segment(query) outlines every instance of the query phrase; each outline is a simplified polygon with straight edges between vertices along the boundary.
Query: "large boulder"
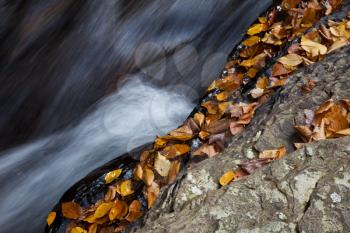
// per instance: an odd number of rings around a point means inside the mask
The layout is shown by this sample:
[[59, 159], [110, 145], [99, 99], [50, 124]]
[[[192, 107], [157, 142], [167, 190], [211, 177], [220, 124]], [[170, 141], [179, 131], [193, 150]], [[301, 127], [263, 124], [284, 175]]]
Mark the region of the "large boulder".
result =
[[[304, 109], [314, 109], [327, 99], [350, 99], [350, 66], [350, 47], [346, 47], [330, 55], [323, 61], [302, 69], [290, 77], [287, 85], [281, 90], [275, 93], [269, 101], [259, 108], [254, 120], [244, 133], [233, 138], [232, 142], [225, 152], [214, 158], [206, 160], [194, 165], [173, 185], [163, 190], [162, 196], [154, 208], [145, 217], [140, 228], [130, 230], [137, 232], [287, 232], [350, 232], [350, 137], [318, 141], [307, 144], [296, 152], [293, 146], [293, 142], [301, 142], [292, 125], [303, 123]], [[257, 171], [251, 175], [222, 188], [218, 184], [218, 179], [225, 171], [235, 168], [240, 161], [255, 158], [262, 150], [278, 148], [284, 144], [290, 154]], [[316, 86], [310, 93], [302, 92], [302, 87], [310, 79], [316, 81]]]

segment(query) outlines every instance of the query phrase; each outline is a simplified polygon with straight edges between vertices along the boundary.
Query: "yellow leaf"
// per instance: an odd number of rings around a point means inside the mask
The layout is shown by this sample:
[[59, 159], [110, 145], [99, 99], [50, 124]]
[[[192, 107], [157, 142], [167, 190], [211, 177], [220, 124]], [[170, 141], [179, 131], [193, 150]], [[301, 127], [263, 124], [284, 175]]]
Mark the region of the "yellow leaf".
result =
[[133, 186], [133, 184], [131, 180], [125, 180], [121, 182], [120, 187], [120, 195], [125, 196], [127, 196], [134, 193]]
[[106, 174], [105, 179], [105, 183], [108, 184], [112, 182], [119, 177], [122, 172], [122, 169], [118, 169], [114, 170]]
[[138, 200], [134, 200], [130, 205], [129, 208], [129, 212], [127, 216], [124, 218], [130, 222], [132, 222], [136, 220], [137, 219], [142, 216], [141, 208], [141, 204]]
[[110, 221], [117, 219], [121, 220], [127, 213], [128, 211], [128, 206], [126, 202], [120, 200], [119, 199], [111, 209], [109, 213], [109, 217]]
[[113, 206], [115, 204], [112, 202], [108, 202], [110, 203], [103, 203], [97, 207], [96, 212], [95, 210], [94, 217], [96, 218], [100, 218], [106, 215]]
[[87, 233], [87, 231], [80, 227], [74, 227], [71, 231], [71, 233]]
[[203, 125], [205, 118], [204, 114], [200, 112], [198, 112], [194, 114], [194, 120], [199, 127], [201, 127]]
[[95, 223], [89, 226], [89, 228], [88, 233], [97, 233], [97, 229], [98, 225], [99, 224]]
[[139, 164], [138, 163], [134, 170], [134, 178], [137, 180], [142, 180], [143, 174], [143, 170], [141, 165]]
[[349, 41], [345, 39], [341, 39], [337, 40], [333, 43], [329, 49], [330, 50], [326, 53], [331, 53], [333, 51], [343, 47], [349, 45]]
[[52, 226], [51, 225], [54, 221], [56, 217], [56, 212], [50, 212], [47, 217], [47, 222], [48, 226]]
[[224, 186], [228, 184], [235, 178], [235, 174], [234, 171], [230, 170], [232, 171], [229, 171], [222, 175], [219, 180], [220, 185]]
[[247, 34], [252, 36], [253, 35], [257, 34], [263, 31], [266, 31], [268, 28], [269, 27], [265, 24], [255, 24], [253, 25], [248, 29]]
[[336, 132], [336, 134], [347, 136], [350, 136], [350, 128], [346, 128], [348, 129], [344, 129]]

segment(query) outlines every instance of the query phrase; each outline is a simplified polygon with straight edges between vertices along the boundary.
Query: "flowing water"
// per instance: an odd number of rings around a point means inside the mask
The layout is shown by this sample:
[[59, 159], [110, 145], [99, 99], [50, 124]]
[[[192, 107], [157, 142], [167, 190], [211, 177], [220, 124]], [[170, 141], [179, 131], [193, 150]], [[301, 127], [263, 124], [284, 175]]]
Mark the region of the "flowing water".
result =
[[146, 1], [126, 0], [87, 1], [67, 0], [16, 1], [0, 1], [1, 22], [0, 27], [0, 49], [3, 55], [0, 59], [2, 84], [0, 88], [0, 146], [3, 150], [0, 155], [0, 232], [8, 233], [15, 232], [43, 232], [46, 215], [66, 190], [89, 172], [116, 157], [150, 141], [158, 134], [162, 134], [180, 124], [192, 110], [197, 100], [211, 81], [218, 76], [230, 51], [241, 38], [247, 27], [272, 3], [268, 0], [229, 0], [225, 1], [209, 0]]

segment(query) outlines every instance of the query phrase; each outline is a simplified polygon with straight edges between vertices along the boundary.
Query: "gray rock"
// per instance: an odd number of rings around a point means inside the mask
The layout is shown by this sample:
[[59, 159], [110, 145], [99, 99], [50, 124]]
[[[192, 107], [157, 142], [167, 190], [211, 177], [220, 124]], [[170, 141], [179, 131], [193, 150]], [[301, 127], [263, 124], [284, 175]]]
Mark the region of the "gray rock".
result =
[[[156, 205], [143, 220], [141, 228], [130, 230], [134, 232], [184, 232], [188, 233], [215, 232], [219, 233], [230, 232], [250, 233], [261, 232], [350, 232], [350, 137], [319, 141], [308, 144], [298, 150], [294, 151], [293, 142], [302, 142], [293, 128], [294, 123], [303, 121], [303, 110], [308, 109], [313, 110], [324, 101], [330, 98], [337, 99], [350, 98], [350, 66], [350, 46], [332, 54], [323, 61], [303, 69], [289, 78], [289, 83], [258, 110], [254, 120], [244, 133], [233, 138], [232, 142], [226, 151], [214, 158], [206, 160], [194, 165], [173, 185], [163, 190], [162, 196]], [[253, 157], [262, 150], [276, 148], [282, 145], [286, 146], [290, 154], [248, 176], [227, 186], [220, 188], [217, 181], [225, 171], [235, 168], [238, 161]], [[301, 88], [310, 78], [316, 81], [316, 87], [309, 93], [302, 93]]]

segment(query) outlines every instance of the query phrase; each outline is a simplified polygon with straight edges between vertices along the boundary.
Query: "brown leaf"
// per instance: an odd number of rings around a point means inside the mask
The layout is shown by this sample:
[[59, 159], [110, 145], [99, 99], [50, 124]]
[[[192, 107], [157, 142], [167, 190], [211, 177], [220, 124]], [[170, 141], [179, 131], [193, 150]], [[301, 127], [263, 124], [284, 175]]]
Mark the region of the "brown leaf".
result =
[[346, 128], [348, 129], [344, 129], [336, 132], [336, 134], [344, 136], [350, 136], [350, 128]]
[[298, 125], [294, 126], [294, 127], [302, 137], [306, 143], [307, 142], [308, 142], [313, 133], [309, 127], [305, 126], [299, 126]]
[[308, 53], [309, 53], [311, 57], [315, 57], [321, 55], [325, 55], [327, 52], [327, 47], [321, 44], [308, 39], [307, 38], [303, 36], [301, 40], [301, 47]]
[[116, 196], [117, 188], [114, 186], [110, 186], [109, 185], [108, 190], [105, 196], [105, 201], [108, 202], [113, 201]]
[[122, 172], [122, 169], [117, 169], [115, 170], [114, 170], [110, 172], [107, 173], [105, 177], [105, 183], [108, 184], [112, 182], [118, 178]]
[[176, 144], [165, 147], [162, 151], [162, 154], [168, 158], [171, 159], [185, 154], [189, 152], [190, 151], [190, 147], [186, 144]]
[[234, 180], [235, 176], [235, 172], [231, 170], [232, 171], [228, 171], [220, 177], [219, 182], [221, 186], [224, 186], [228, 184], [233, 180]]
[[88, 233], [97, 233], [97, 229], [98, 225], [99, 224], [95, 223], [91, 225], [90, 224], [88, 231]]
[[272, 71], [272, 76], [277, 77], [277, 76], [286, 75], [292, 73], [293, 71], [292, 69], [288, 69], [280, 63], [277, 63], [273, 66]]
[[205, 144], [203, 144], [200, 148], [193, 152], [192, 155], [196, 156], [197, 155], [208, 155], [208, 157], [212, 157], [218, 154], [218, 153], [213, 145]]
[[152, 206], [153, 206], [155, 202], [157, 197], [156, 196], [153, 192], [148, 192], [147, 195], [147, 205], [149, 210]]
[[294, 143], [294, 147], [297, 149], [299, 149], [303, 147], [306, 143]]
[[315, 126], [315, 130], [314, 128], [312, 138], [317, 141], [317, 140], [321, 140], [326, 139], [324, 124], [324, 120], [322, 118], [320, 126]]
[[285, 146], [283, 146], [277, 149], [269, 150], [265, 150], [260, 153], [259, 156], [260, 159], [279, 159], [287, 153]]
[[337, 40], [332, 44], [327, 53], [329, 53], [333, 52], [333, 51], [348, 45], [350, 44], [348, 40], [343, 38], [339, 38], [341, 39]]
[[54, 221], [56, 217], [56, 212], [53, 211], [49, 213], [47, 217], [47, 223], [49, 227], [51, 226]]
[[130, 222], [134, 222], [136, 220], [140, 217], [142, 216], [141, 208], [141, 204], [140, 201], [136, 200], [135, 200], [130, 204], [129, 208], [129, 212], [125, 219]]
[[218, 112], [218, 108], [217, 103], [216, 103], [213, 101], [208, 101], [204, 103], [201, 106], [207, 109], [208, 113], [211, 114], [216, 114]]
[[268, 85], [269, 81], [267, 77], [261, 77], [263, 78], [259, 78], [256, 84], [256, 87], [262, 89], [266, 89]]
[[241, 66], [248, 68], [253, 67], [259, 69], [264, 68], [265, 66], [265, 62], [267, 55], [264, 53], [262, 53], [250, 59], [245, 60], [240, 63]]
[[303, 91], [307, 92], [311, 92], [315, 86], [315, 81], [310, 79], [309, 79], [306, 84], [302, 86]]
[[62, 210], [62, 214], [65, 218], [72, 219], [77, 219], [81, 216], [82, 210], [79, 204], [74, 202], [63, 202], [61, 205]]
[[264, 89], [259, 88], [256, 88], [252, 89], [249, 93], [252, 97], [252, 98], [256, 99], [260, 97], [264, 94]]
[[203, 129], [211, 134], [216, 134], [224, 132], [229, 129], [229, 120], [227, 119], [221, 119], [221, 120], [214, 122], [204, 126]]
[[236, 135], [244, 131], [244, 126], [234, 121], [231, 121], [230, 124], [230, 131], [232, 135]]
[[295, 67], [302, 63], [303, 63], [303, 61], [302, 57], [296, 54], [287, 54], [287, 55], [282, 57], [277, 60], [286, 67]]
[[243, 114], [243, 110], [242, 106], [234, 105], [230, 105], [232, 106], [229, 106], [228, 110], [230, 111], [232, 119], [233, 118], [238, 118], [242, 116]]

